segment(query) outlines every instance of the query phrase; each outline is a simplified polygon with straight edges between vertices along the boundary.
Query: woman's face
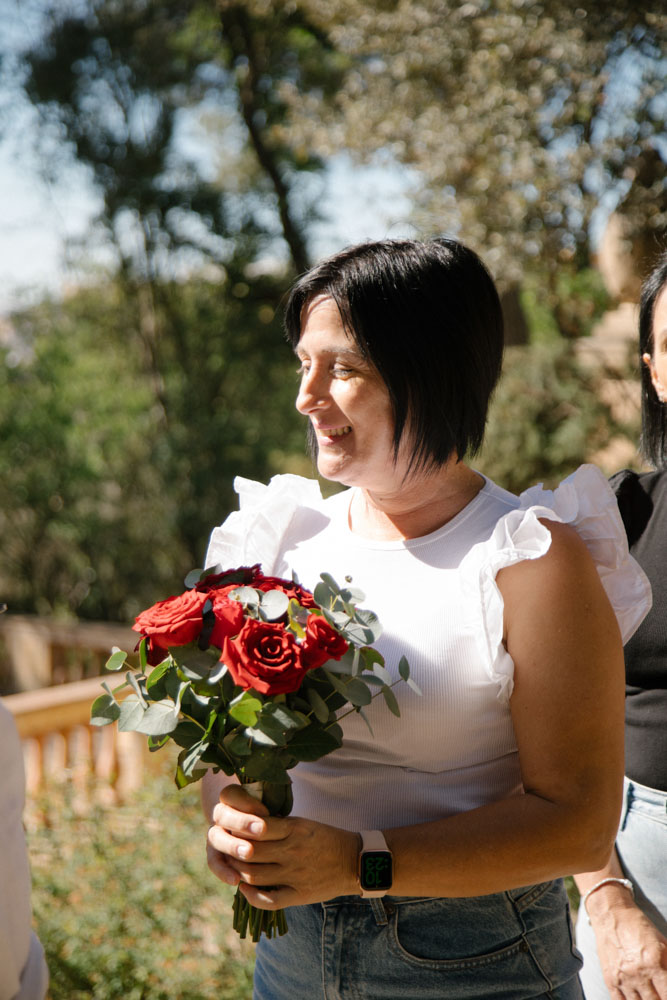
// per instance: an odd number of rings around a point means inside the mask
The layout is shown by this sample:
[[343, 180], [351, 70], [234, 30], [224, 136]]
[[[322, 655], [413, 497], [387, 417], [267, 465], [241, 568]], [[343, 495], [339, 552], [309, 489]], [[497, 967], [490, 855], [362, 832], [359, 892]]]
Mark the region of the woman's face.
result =
[[653, 349], [652, 354], [644, 353], [643, 360], [650, 369], [652, 382], [659, 399], [663, 402], [667, 402], [667, 284], [662, 290], [656, 300], [654, 305], [652, 334], [653, 342]]
[[394, 463], [393, 437], [394, 423], [388, 390], [380, 375], [361, 355], [355, 342], [345, 331], [338, 308], [332, 298], [322, 295], [314, 298], [305, 308], [302, 323], [302, 330], [296, 353], [301, 362], [301, 382], [296, 404], [298, 411], [310, 419], [318, 445], [317, 468], [324, 478], [349, 486], [359, 486], [373, 492], [395, 490], [405, 474], [408, 465], [402, 461]]

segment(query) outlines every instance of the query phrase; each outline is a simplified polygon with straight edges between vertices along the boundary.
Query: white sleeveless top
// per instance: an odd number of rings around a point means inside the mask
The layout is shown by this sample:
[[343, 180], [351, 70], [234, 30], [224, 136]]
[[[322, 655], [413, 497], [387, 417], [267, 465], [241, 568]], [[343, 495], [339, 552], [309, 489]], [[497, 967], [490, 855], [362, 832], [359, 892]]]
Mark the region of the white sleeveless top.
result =
[[551, 535], [538, 520], [541, 516], [573, 524], [588, 545], [617, 616], [625, 642], [650, 608], [650, 588], [642, 571], [630, 556], [616, 501], [603, 475], [594, 466], [583, 466], [553, 493], [536, 487], [517, 498], [488, 480], [474, 499], [454, 518], [432, 534], [416, 539], [377, 542], [353, 534], [348, 524], [350, 489], [324, 501], [315, 482], [292, 476], [274, 477], [268, 487], [241, 479], [235, 482], [242, 508], [213, 531], [205, 565], [237, 566], [260, 562], [265, 573], [289, 577], [294, 571], [302, 584], [312, 590], [323, 571], [329, 573], [342, 585], [347, 577], [367, 595], [363, 605], [377, 614], [385, 629], [376, 644], [394, 678], [400, 656], [405, 655], [422, 696], [400, 682], [394, 689], [402, 715], [396, 719], [380, 697], [364, 710], [374, 735], [355, 711], [345, 717], [343, 747], [315, 763], [300, 763], [293, 771], [294, 813], [351, 830], [414, 824], [440, 818], [522, 792], [518, 755], [509, 707], [513, 683], [513, 662], [503, 646], [503, 601], [494, 580], [498, 570], [523, 559], [540, 557], [548, 550]]

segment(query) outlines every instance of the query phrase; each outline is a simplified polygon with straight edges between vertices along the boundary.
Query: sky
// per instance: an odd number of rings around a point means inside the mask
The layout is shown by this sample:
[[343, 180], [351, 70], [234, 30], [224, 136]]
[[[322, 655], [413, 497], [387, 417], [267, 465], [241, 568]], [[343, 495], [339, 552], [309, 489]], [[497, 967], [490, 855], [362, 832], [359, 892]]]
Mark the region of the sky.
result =
[[[62, 170], [56, 180], [47, 180], [35, 146], [36, 114], [21, 94], [11, 70], [0, 75], [0, 318], [14, 308], [37, 300], [46, 292], [57, 296], [77, 278], [69, 243], [85, 236], [100, 205], [87, 173], [81, 166]], [[356, 167], [347, 156], [341, 156], [332, 162], [327, 177], [326, 195], [320, 207], [325, 220], [311, 232], [311, 253], [317, 258], [350, 243], [369, 238], [415, 235], [409, 222], [411, 177], [408, 171], [378, 166]], [[41, 0], [0, 0], [0, 35], [2, 51], [9, 53], [40, 38]], [[74, 6], [78, 0], [62, 0]]]

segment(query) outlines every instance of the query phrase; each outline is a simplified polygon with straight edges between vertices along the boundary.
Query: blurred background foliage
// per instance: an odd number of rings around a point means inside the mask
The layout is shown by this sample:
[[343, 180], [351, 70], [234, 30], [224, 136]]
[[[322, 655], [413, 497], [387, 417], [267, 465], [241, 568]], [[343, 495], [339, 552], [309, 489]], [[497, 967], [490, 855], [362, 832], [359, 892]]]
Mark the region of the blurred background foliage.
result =
[[[100, 214], [78, 250], [82, 266], [103, 247], [107, 261], [59, 301], [48, 298], [11, 316], [12, 337], [0, 347], [0, 589], [11, 610], [127, 621], [148, 603], [180, 589], [184, 573], [201, 562], [209, 532], [236, 505], [231, 483], [235, 474], [263, 480], [284, 471], [312, 475], [294, 405], [295, 364], [281, 336], [281, 299], [292, 278], [314, 261], [315, 232], [330, 165], [343, 151], [357, 165], [376, 163], [409, 176], [415, 235], [456, 234], [481, 254], [499, 283], [508, 320], [507, 370], [494, 402], [480, 468], [514, 491], [541, 480], [552, 485], [622, 432], [634, 440], [637, 427], [621, 425], [602, 389], [606, 371], [582, 363], [577, 347], [612, 301], [594, 267], [593, 234], [611, 209], [622, 210], [623, 236], [641, 271], [647, 267], [667, 233], [665, 91], [667, 16], [642, 0], [607, 0], [578, 7], [560, 0], [391, 0], [217, 0], [43, 0], [43, 35], [29, 50], [3, 53], [2, 72], [18, 82], [37, 113], [36, 138], [45, 174], [55, 178], [73, 161], [86, 169], [100, 197]], [[187, 139], [194, 122], [200, 136], [196, 148]]]
[[27, 818], [33, 883], [32, 900], [34, 917], [50, 971], [49, 1000], [173, 1000], [251, 1000], [254, 947], [231, 928], [233, 890], [210, 877], [202, 847], [204, 831], [198, 795], [191, 787], [179, 795], [164, 771], [127, 803], [83, 809], [67, 785], [51, 785], [47, 799], [32, 802]]

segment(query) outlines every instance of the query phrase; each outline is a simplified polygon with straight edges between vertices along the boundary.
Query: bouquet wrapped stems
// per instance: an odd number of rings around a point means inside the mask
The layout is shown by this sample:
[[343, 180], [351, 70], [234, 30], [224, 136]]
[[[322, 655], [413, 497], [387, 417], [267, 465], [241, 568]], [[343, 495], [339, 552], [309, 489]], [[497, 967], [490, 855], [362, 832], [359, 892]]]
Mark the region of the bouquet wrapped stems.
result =
[[[288, 928], [284, 910], [270, 911], [252, 906], [237, 887], [233, 902], [233, 926], [241, 938], [245, 938], [249, 930], [253, 942], [257, 943], [263, 932], [268, 938], [285, 934]], [[292, 804], [291, 781], [286, 786], [266, 781], [242, 782], [242, 786], [252, 797], [266, 805], [271, 815], [288, 815]]]

